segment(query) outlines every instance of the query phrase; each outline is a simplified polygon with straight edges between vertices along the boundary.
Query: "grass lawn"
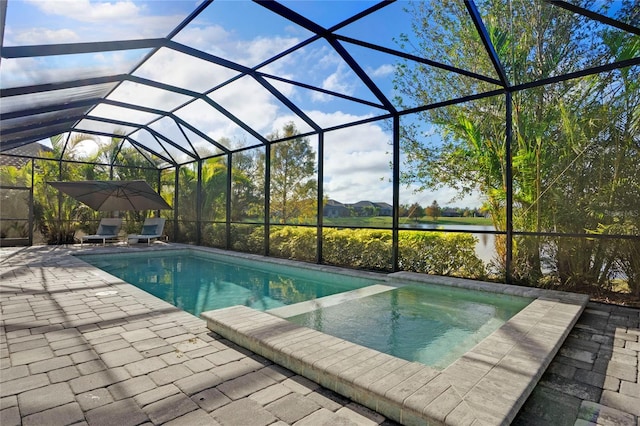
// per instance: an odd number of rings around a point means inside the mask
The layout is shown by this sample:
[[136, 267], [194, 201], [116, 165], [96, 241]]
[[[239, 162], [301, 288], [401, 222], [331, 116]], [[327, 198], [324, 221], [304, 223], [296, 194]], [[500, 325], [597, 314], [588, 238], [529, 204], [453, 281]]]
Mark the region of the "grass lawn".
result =
[[[470, 217], [466, 218], [462, 217], [442, 217], [435, 221], [428, 217], [423, 217], [416, 219], [412, 218], [410, 219], [401, 217], [399, 221], [401, 225], [406, 224], [420, 224], [443, 225], [468, 225], [491, 226], [492, 222], [490, 218], [476, 217]], [[390, 228], [392, 223], [392, 217], [354, 217], [332, 218], [323, 218], [324, 226], [365, 226], [385, 228]]]

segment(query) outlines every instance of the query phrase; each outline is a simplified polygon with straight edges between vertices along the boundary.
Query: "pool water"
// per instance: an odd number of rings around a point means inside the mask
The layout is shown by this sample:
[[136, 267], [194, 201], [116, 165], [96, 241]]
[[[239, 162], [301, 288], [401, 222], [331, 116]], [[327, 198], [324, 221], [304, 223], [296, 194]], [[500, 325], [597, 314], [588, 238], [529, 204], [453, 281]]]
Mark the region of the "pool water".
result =
[[406, 360], [419, 362], [440, 369], [445, 368], [502, 325], [532, 301], [527, 298], [433, 285], [408, 285], [393, 290], [287, 318], [293, 322]]
[[[532, 299], [432, 284], [407, 285], [401, 282], [380, 293], [355, 299], [339, 297], [338, 304], [325, 303], [313, 304], [306, 313], [287, 317], [290, 321], [397, 357], [443, 369], [501, 326], [513, 316], [530, 303]], [[202, 312], [238, 305], [242, 305], [264, 311], [379, 284], [381, 280], [238, 258], [189, 249], [102, 255], [80, 255], [81, 259], [175, 306], [197, 316]]]
[[212, 254], [187, 250], [174, 251], [99, 255], [83, 255], [77, 257], [181, 309], [198, 316], [201, 312], [239, 305], [243, 305], [259, 310], [266, 310], [348, 291], [374, 284], [373, 280], [345, 275], [320, 272], [309, 269], [295, 268], [282, 265], [257, 262]]

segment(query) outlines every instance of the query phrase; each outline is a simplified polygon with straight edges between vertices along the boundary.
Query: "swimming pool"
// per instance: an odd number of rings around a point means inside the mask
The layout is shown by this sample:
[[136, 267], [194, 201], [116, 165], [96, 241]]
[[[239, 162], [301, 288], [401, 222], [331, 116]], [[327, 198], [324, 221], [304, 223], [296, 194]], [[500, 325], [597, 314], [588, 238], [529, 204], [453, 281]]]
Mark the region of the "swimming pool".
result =
[[[338, 274], [311, 268], [297, 268], [277, 263], [252, 261], [245, 258], [221, 255], [198, 250], [165, 250], [154, 252], [78, 256], [83, 260], [187, 312], [198, 315], [203, 312], [239, 305], [270, 312], [293, 322], [406, 360], [419, 362], [440, 369], [444, 368], [502, 325], [532, 300], [527, 298], [434, 285], [406, 285], [401, 281], [391, 286], [380, 285], [385, 276], [374, 279], [354, 274]], [[356, 289], [364, 290], [354, 295]]]
[[164, 251], [99, 255], [81, 255], [77, 257], [181, 309], [197, 316], [202, 312], [237, 305], [244, 305], [259, 310], [266, 310], [315, 299], [372, 285], [377, 281], [355, 276], [350, 276], [261, 262], [252, 262], [244, 259], [193, 250], [162, 250]]
[[442, 370], [485, 338], [530, 303], [532, 299], [501, 294], [495, 294], [434, 285], [407, 285], [393, 290], [286, 318], [290, 321], [406, 360], [419, 362]]

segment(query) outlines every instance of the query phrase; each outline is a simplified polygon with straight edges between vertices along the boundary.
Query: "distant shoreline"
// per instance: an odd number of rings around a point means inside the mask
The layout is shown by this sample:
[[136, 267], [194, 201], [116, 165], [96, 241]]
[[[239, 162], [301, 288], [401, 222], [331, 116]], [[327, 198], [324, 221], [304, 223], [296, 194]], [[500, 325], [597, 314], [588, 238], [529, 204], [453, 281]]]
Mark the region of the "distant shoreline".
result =
[[[441, 217], [434, 221], [430, 218], [426, 216], [418, 218], [399, 217], [399, 221], [400, 225], [409, 225], [413, 224], [426, 225], [460, 225], [493, 226], [492, 218], [476, 217]], [[392, 218], [388, 216], [376, 216], [372, 217], [343, 217], [333, 218], [323, 217], [323, 225], [328, 226], [361, 226], [384, 227], [391, 227], [392, 223]]]

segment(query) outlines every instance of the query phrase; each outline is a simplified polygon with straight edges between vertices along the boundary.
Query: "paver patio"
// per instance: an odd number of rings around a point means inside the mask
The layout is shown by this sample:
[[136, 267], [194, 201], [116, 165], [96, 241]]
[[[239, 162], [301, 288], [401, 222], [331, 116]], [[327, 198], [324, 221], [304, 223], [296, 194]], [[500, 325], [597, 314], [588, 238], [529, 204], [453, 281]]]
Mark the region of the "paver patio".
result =
[[[0, 323], [0, 421], [1, 425], [108, 424], [195, 424], [248, 425], [389, 424], [393, 422], [265, 359], [237, 346], [207, 329], [205, 322], [103, 272], [79, 263], [70, 253], [80, 251], [79, 247], [40, 246], [27, 248], [5, 248], [0, 250], [0, 301], [2, 317]], [[639, 424], [640, 388], [638, 373], [638, 353], [640, 349], [640, 310], [594, 303], [590, 303], [515, 420], [515, 424], [579, 424]]]

